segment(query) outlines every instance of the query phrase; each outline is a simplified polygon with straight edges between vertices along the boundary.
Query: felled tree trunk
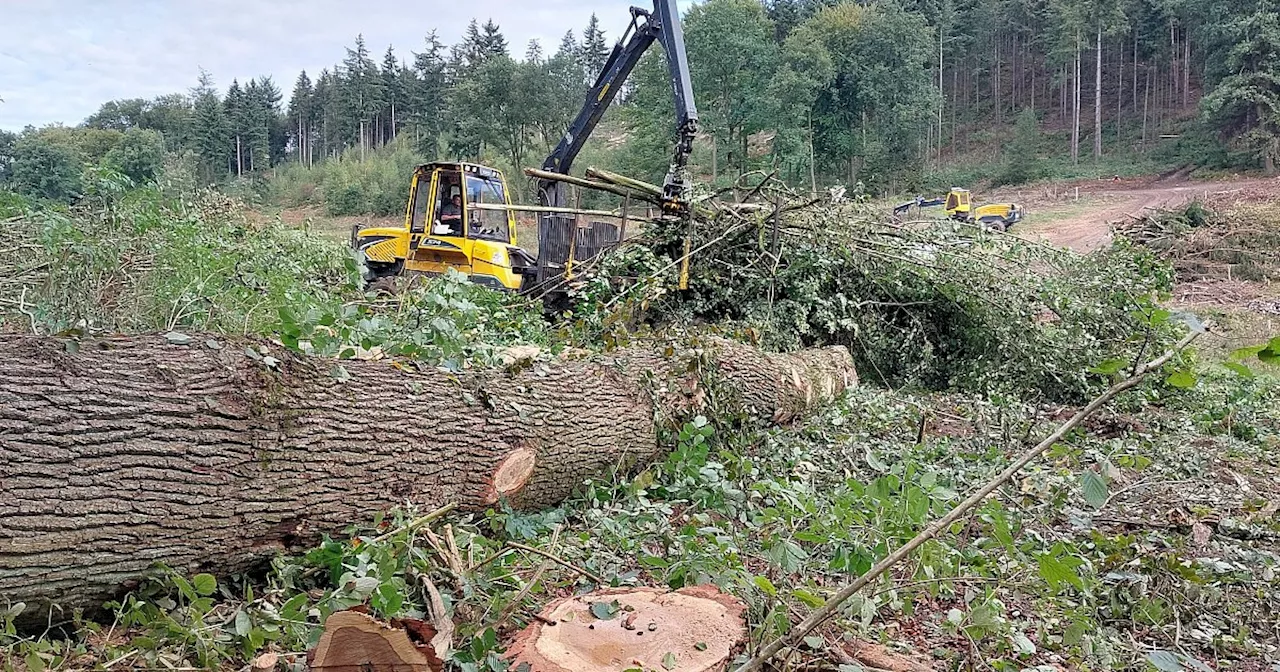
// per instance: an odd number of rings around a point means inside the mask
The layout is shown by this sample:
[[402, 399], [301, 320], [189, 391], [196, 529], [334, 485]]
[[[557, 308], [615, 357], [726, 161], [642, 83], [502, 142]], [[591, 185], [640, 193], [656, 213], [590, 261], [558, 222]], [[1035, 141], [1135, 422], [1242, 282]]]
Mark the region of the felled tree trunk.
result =
[[42, 618], [47, 606], [94, 609], [133, 585], [157, 562], [183, 573], [242, 571], [282, 548], [294, 548], [405, 502], [430, 509], [451, 503], [474, 510], [506, 499], [520, 507], [548, 506], [562, 500], [582, 481], [628, 461], [647, 461], [657, 456], [657, 427], [678, 422], [710, 402], [779, 423], [857, 380], [848, 351], [833, 348], [790, 355], [768, 355], [748, 346], [718, 339], [627, 351], [610, 357], [517, 364], [505, 371], [460, 375], [405, 370], [388, 362], [347, 361], [336, 377], [332, 362], [297, 357], [279, 347], [254, 345], [251, 357], [244, 344], [197, 337], [180, 345], [158, 335], [84, 341], [72, 350], [56, 339], [0, 337], [0, 602], [26, 602], [26, 616]]

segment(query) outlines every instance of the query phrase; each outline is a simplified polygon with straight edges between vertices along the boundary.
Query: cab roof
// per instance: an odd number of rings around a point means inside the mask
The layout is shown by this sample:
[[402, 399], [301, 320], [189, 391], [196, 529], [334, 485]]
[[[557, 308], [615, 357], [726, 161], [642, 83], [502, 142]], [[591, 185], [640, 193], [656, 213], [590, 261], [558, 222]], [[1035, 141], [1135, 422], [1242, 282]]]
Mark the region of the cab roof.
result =
[[438, 161], [420, 165], [416, 168], [416, 172], [430, 172], [437, 169], [456, 170], [462, 172], [480, 175], [483, 177], [491, 177], [502, 178], [501, 172], [490, 167], [479, 164], [467, 162], [460, 162]]

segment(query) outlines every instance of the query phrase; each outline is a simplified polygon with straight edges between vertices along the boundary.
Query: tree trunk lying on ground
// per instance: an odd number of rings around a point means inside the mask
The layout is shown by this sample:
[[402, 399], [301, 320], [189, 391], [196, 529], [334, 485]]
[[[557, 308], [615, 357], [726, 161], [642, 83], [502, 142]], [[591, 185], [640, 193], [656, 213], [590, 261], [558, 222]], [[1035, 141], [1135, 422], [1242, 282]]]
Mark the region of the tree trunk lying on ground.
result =
[[775, 356], [725, 339], [689, 339], [592, 358], [520, 363], [502, 371], [461, 374], [408, 371], [384, 361], [344, 361], [346, 375], [331, 376], [333, 362], [298, 357], [279, 347], [254, 345], [262, 356], [248, 356], [245, 344], [194, 336], [187, 345], [153, 335], [83, 341], [75, 349], [56, 339], [0, 336], [0, 602], [26, 602], [26, 617], [44, 618], [48, 605], [92, 610], [130, 588], [157, 562], [183, 573], [242, 571], [283, 548], [297, 548], [393, 506], [485, 508], [504, 498], [520, 508], [557, 504], [585, 480], [629, 461], [651, 461], [659, 452], [657, 434], [710, 405], [780, 424], [856, 382], [852, 359], [842, 347]]

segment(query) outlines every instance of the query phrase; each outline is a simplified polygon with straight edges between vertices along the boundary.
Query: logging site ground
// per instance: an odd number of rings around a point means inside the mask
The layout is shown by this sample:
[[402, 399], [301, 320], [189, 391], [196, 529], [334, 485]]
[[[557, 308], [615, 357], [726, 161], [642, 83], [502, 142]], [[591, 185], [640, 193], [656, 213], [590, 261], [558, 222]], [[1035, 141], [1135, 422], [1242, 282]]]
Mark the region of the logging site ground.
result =
[[[106, 177], [69, 210], [11, 199], [4, 207], [0, 403], [0, 589], [5, 669], [350, 669], [567, 670], [703, 670], [750, 666], [802, 670], [1271, 670], [1279, 660], [1280, 612], [1280, 383], [1276, 382], [1280, 203], [1273, 179], [1195, 180], [1180, 176], [1043, 183], [974, 193], [977, 203], [1018, 200], [1028, 215], [1006, 235], [937, 218], [895, 225], [881, 201], [817, 202], [775, 180], [757, 183], [758, 202], [795, 205], [779, 222], [777, 256], [769, 210], [724, 194], [696, 215], [689, 290], [677, 290], [681, 229], [649, 224], [579, 281], [572, 310], [547, 319], [522, 296], [497, 293], [455, 275], [366, 295], [346, 247], [352, 224], [397, 225], [396, 218], [333, 217], [315, 209], [249, 207], [224, 193], [163, 182], [135, 188]], [[936, 528], [928, 527], [985, 486], [992, 493]], [[1022, 454], [1034, 459], [1008, 479], [998, 473]], [[1111, 402], [1075, 419], [1098, 396]]]

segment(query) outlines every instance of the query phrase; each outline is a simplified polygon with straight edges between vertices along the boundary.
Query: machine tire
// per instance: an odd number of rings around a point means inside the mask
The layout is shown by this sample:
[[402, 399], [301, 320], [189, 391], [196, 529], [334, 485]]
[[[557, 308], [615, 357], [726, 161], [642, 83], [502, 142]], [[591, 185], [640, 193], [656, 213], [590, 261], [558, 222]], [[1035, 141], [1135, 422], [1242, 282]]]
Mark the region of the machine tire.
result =
[[374, 280], [367, 285], [366, 291], [381, 295], [396, 296], [399, 292], [399, 280], [398, 276], [384, 276]]

